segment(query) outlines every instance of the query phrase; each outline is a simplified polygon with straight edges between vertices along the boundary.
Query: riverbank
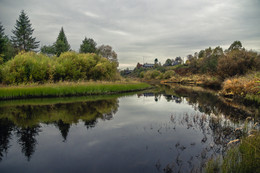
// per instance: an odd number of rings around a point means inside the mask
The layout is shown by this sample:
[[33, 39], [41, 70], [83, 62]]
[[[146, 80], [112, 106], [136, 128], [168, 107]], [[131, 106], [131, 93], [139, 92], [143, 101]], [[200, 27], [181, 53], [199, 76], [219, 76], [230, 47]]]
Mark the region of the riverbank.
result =
[[260, 134], [259, 130], [252, 130], [252, 134], [249, 135], [241, 139], [237, 139], [232, 141], [227, 145], [228, 149], [226, 154], [223, 158], [219, 157], [210, 159], [206, 164], [206, 170], [204, 170], [208, 173], [217, 172], [258, 172], [260, 171], [260, 164], [259, 160], [260, 152], [259, 146], [260, 140]]
[[220, 92], [220, 94], [226, 97], [235, 97], [239, 98], [240, 97], [244, 98], [248, 100], [254, 101], [260, 104], [260, 72], [258, 72], [254, 73], [248, 74], [244, 76], [240, 76], [226, 79], [223, 83], [222, 85], [222, 89]]
[[207, 87], [216, 88], [221, 88], [222, 83], [221, 79], [220, 79], [216, 76], [205, 75], [201, 75], [195, 74], [197, 75], [192, 75], [184, 76], [176, 75], [170, 78], [171, 79], [163, 80], [160, 82], [163, 84], [172, 83], [176, 83], [186, 85], [194, 85]]
[[223, 97], [234, 98], [244, 98], [244, 99], [256, 102], [260, 105], [260, 73], [258, 72], [254, 72], [243, 76], [238, 76], [230, 78], [223, 80], [215, 76], [204, 75], [200, 75], [178, 76], [174, 76], [171, 78], [167, 80], [162, 80], [161, 83], [163, 84], [176, 83], [184, 85], [189, 85], [207, 87], [212, 88], [219, 89], [219, 94], [223, 96]]
[[92, 95], [115, 94], [117, 93], [137, 91], [147, 89], [151, 87], [149, 84], [137, 82], [76, 82], [60, 82], [58, 83], [51, 83], [39, 85], [37, 84], [22, 85], [14, 86], [5, 86], [0, 88], [0, 100], [16, 99], [27, 98], [31, 98], [52, 97], [76, 96]]

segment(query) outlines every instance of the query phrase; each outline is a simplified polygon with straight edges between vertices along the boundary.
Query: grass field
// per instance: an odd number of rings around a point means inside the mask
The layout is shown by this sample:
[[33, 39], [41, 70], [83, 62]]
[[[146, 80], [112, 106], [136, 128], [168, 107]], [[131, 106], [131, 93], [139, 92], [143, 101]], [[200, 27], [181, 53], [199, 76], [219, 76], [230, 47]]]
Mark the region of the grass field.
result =
[[0, 87], [0, 99], [5, 100], [5, 99], [28, 98], [51, 97], [75, 96], [91, 95], [112, 94], [126, 92], [136, 91], [146, 89], [152, 86], [148, 85], [150, 84], [135, 82], [77, 82], [79, 83], [71, 82], [62, 82], [58, 83], [52, 83], [40, 85], [36, 84], [13, 86]]

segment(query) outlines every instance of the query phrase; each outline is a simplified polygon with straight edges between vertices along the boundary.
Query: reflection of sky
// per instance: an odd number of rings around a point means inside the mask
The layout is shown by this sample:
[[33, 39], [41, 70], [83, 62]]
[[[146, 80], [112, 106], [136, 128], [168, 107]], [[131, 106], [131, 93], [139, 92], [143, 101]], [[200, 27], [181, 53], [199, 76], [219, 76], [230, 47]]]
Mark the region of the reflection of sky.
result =
[[[174, 171], [180, 169], [185, 172], [192, 169], [192, 166], [199, 166], [201, 157], [201, 153], [205, 152], [205, 148], [210, 145], [213, 141], [211, 134], [203, 133], [200, 128], [194, 127], [187, 129], [187, 124], [182, 121], [185, 113], [196, 113], [200, 115], [200, 113], [193, 110], [192, 106], [184, 102], [178, 104], [172, 101], [168, 102], [164, 97], [161, 97], [158, 102], [154, 102], [154, 97], [144, 97], [131, 96], [119, 98], [119, 107], [118, 112], [114, 115], [112, 120], [106, 121], [99, 119], [94, 128], [87, 129], [82, 121], [76, 124], [71, 125], [66, 141], [64, 142], [59, 130], [53, 125], [41, 124], [41, 131], [36, 138], [37, 140], [36, 150], [29, 163], [21, 152], [15, 136], [11, 140], [11, 146], [6, 157], [0, 163], [0, 172], [18, 172], [22, 170], [26, 172], [157, 172], [156, 166], [162, 170], [168, 164], [174, 164]], [[204, 144], [201, 142], [204, 137], [206, 134], [207, 140]], [[175, 123], [171, 122], [171, 114], [175, 119]]]

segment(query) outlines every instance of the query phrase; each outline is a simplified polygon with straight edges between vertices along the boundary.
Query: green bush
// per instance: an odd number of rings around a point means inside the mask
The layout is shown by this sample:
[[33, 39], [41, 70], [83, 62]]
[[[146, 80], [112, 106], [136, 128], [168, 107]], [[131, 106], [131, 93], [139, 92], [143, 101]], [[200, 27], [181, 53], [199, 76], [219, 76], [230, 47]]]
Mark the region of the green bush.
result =
[[44, 82], [50, 79], [50, 78], [52, 71], [51, 60], [46, 56], [42, 54], [38, 54], [31, 52], [27, 52], [29, 53], [19, 53], [19, 54], [15, 56], [15, 58], [5, 63], [2, 68], [2, 82], [8, 84], [14, 84], [32, 82]]
[[37, 54], [33, 52], [26, 53], [22, 53], [18, 54], [15, 58], [9, 61], [2, 65], [0, 72], [0, 79], [3, 83], [8, 84], [12, 84], [27, 83], [36, 82], [43, 83], [47, 81], [67, 81], [90, 80], [114, 80], [117, 76], [117, 66], [115, 62], [111, 62], [107, 59], [102, 57], [95, 54], [80, 54], [73, 52], [66, 52], [61, 54], [60, 57], [53, 57], [51, 58], [45, 55], [41, 54]]
[[165, 79], [168, 79], [175, 75], [175, 71], [171, 70], [166, 71], [163, 75], [164, 80]]
[[156, 79], [160, 78], [161, 74], [161, 72], [157, 70], [150, 70], [152, 71], [148, 71], [144, 74], [144, 78], [149, 80], [150, 79]]

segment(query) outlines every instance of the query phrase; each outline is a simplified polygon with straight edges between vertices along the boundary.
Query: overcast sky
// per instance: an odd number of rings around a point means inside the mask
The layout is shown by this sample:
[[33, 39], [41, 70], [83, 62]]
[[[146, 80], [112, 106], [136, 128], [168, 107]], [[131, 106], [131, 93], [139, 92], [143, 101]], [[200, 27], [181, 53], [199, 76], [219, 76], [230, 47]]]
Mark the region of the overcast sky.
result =
[[260, 52], [260, 0], [58, 0], [0, 0], [0, 21], [5, 29], [5, 34], [12, 36], [11, 32], [21, 11], [24, 10], [31, 20], [32, 26], [35, 30], [33, 34], [41, 45], [50, 45], [55, 41], [62, 26], [63, 26], [68, 40], [73, 50], [78, 51], [84, 37], [93, 38], [98, 45], [105, 44], [111, 45], [118, 55], [119, 62], [121, 68], [130, 67], [134, 67], [138, 62], [143, 63], [143, 61], [152, 63], [156, 57], [163, 64], [167, 58], [174, 58], [177, 56], [185, 57], [189, 54], [193, 54], [210, 46], [213, 47], [220, 46], [226, 49], [234, 40], [240, 40], [245, 48], [254, 50]]

